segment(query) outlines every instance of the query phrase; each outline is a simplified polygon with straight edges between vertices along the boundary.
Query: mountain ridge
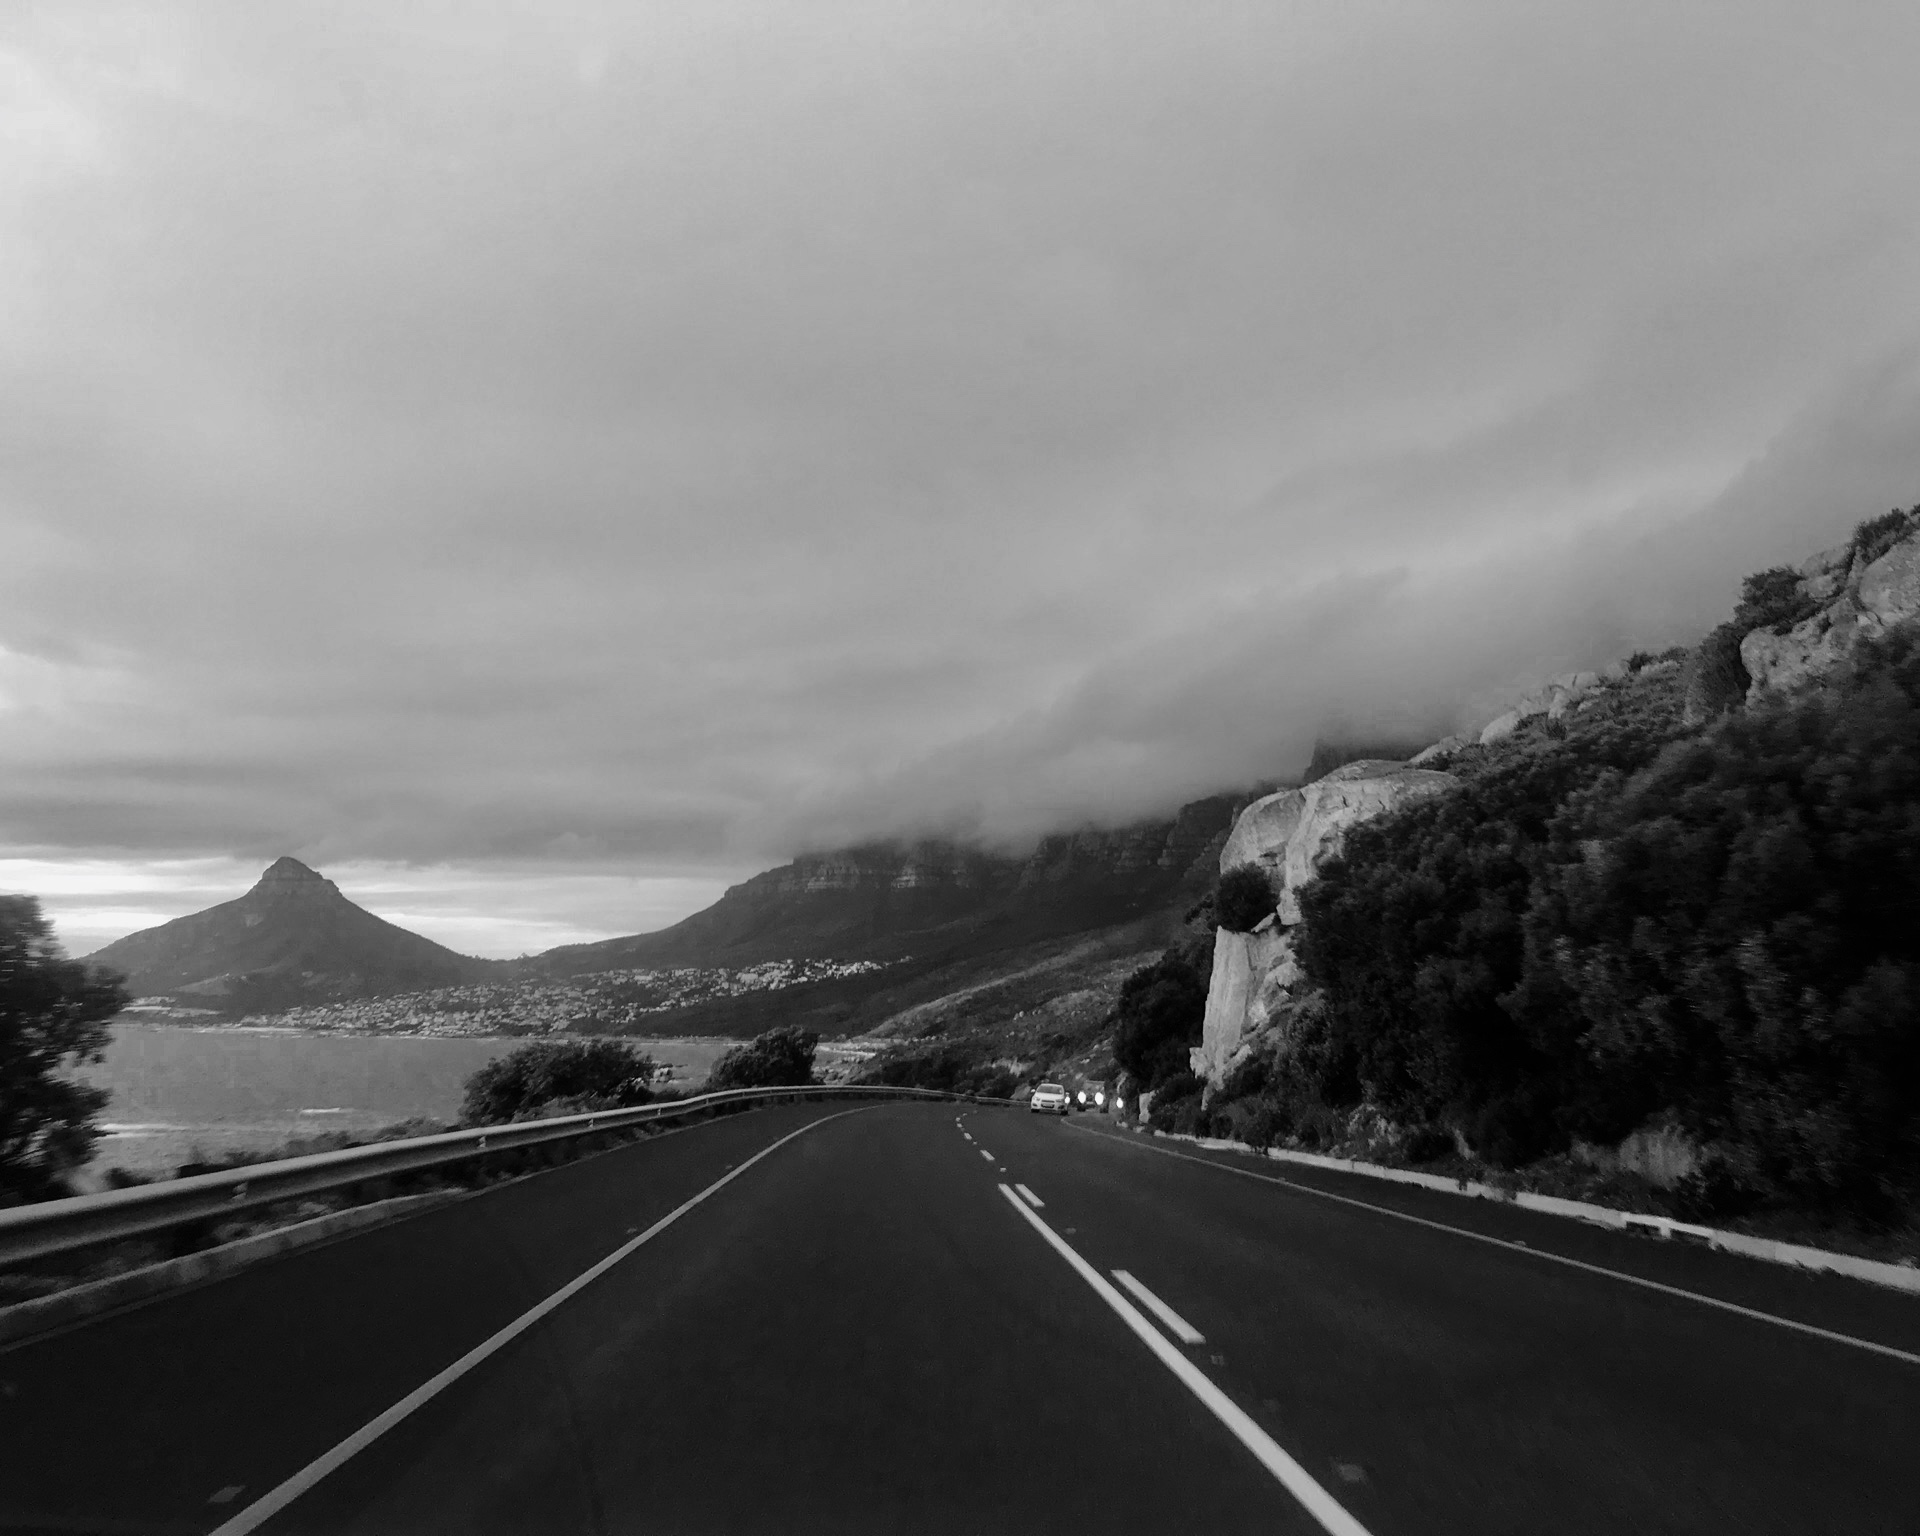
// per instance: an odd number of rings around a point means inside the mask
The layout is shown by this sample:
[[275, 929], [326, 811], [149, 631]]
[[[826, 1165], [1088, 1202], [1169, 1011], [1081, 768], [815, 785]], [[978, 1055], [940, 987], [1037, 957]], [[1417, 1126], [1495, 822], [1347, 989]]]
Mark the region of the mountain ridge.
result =
[[804, 855], [729, 888], [715, 904], [664, 930], [548, 950], [534, 962], [558, 974], [675, 963], [742, 964], [770, 958], [899, 959], [910, 953], [978, 953], [1124, 922], [1193, 895], [1211, 882], [1211, 863], [1246, 795], [1222, 794], [1190, 802], [1169, 818], [1150, 819], [1114, 829], [1089, 828], [1047, 835], [1026, 855], [1004, 855], [942, 839], [868, 844]]

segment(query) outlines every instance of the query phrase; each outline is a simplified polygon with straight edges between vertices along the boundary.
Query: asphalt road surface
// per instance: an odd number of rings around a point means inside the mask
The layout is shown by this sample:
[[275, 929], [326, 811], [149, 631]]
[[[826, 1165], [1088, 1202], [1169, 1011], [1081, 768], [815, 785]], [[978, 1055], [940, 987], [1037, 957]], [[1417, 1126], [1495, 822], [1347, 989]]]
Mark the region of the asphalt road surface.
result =
[[1920, 1300], [1866, 1286], [1414, 1189], [1223, 1155], [1020, 1111], [893, 1103], [781, 1107], [721, 1119], [583, 1161], [0, 1352], [0, 1530], [57, 1532], [1148, 1532], [1153, 1533], [1920, 1532]]

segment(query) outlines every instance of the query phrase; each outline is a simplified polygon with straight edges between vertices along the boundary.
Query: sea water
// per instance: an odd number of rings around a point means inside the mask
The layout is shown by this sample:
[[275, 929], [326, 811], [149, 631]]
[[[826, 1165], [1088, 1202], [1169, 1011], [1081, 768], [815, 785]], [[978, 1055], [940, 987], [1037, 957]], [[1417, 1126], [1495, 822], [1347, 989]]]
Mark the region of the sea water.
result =
[[[117, 1019], [104, 1062], [80, 1074], [112, 1095], [100, 1120], [106, 1133], [96, 1144], [92, 1172], [114, 1166], [150, 1174], [170, 1171], [182, 1163], [231, 1152], [279, 1150], [291, 1139], [333, 1131], [361, 1134], [417, 1118], [451, 1123], [456, 1119], [467, 1077], [487, 1062], [526, 1043], [523, 1038], [325, 1035], [278, 1029], [157, 1025]], [[739, 1042], [721, 1039], [635, 1039], [631, 1042], [659, 1063], [674, 1065], [677, 1080], [699, 1084], [720, 1054]]]

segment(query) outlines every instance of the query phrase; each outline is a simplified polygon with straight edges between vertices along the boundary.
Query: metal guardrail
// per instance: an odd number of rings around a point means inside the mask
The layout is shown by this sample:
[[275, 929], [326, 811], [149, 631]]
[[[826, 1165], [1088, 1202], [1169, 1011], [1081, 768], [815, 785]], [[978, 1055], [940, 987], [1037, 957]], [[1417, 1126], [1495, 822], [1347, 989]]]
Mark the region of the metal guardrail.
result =
[[916, 1098], [998, 1104], [1005, 1101], [917, 1088], [819, 1084], [780, 1088], [735, 1089], [655, 1104], [402, 1139], [0, 1210], [0, 1266], [138, 1236], [302, 1196], [533, 1146], [695, 1115], [726, 1106], [830, 1098]]

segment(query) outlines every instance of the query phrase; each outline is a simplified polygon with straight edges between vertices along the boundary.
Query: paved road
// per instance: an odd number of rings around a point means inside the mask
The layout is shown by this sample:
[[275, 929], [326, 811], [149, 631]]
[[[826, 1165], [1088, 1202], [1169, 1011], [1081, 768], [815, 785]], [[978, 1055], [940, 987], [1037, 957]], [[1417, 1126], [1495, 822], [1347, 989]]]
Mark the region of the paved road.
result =
[[[0, 1530], [354, 1532], [1373, 1532], [1915, 1532], [1920, 1523], [1920, 1302], [1901, 1296], [1440, 1195], [1237, 1160], [1015, 1112], [904, 1104], [775, 1108], [688, 1128], [0, 1353]], [[645, 1240], [497, 1347], [477, 1350], [618, 1249]], [[1779, 1325], [1769, 1315], [1881, 1345], [1889, 1354]], [[377, 1436], [364, 1431], [412, 1393], [417, 1401]], [[649, 1238], [649, 1227], [733, 1175]], [[265, 1514], [289, 1479], [303, 1491]]]

